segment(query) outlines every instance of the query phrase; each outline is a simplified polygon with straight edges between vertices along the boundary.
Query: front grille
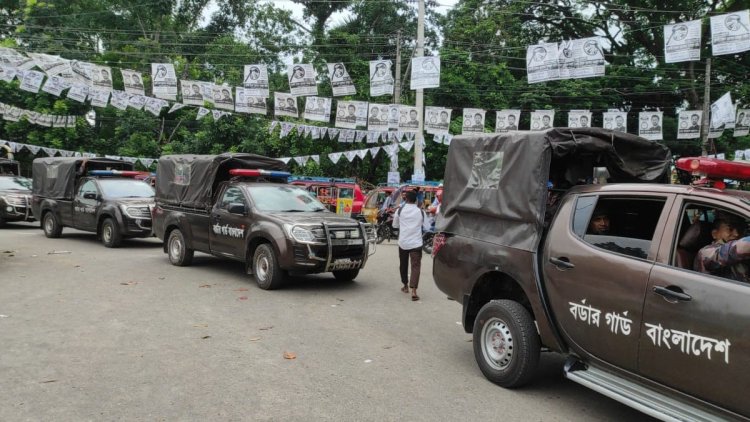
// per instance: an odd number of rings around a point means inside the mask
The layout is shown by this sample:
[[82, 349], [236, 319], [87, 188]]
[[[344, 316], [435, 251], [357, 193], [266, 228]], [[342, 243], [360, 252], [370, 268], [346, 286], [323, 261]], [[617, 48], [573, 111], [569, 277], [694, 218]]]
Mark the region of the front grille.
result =
[[8, 205], [19, 207], [27, 207], [30, 201], [30, 197], [23, 195], [8, 195], [6, 197]]
[[365, 251], [363, 245], [343, 245], [341, 246], [337, 245], [332, 247], [332, 260], [343, 258], [362, 259], [364, 255]]

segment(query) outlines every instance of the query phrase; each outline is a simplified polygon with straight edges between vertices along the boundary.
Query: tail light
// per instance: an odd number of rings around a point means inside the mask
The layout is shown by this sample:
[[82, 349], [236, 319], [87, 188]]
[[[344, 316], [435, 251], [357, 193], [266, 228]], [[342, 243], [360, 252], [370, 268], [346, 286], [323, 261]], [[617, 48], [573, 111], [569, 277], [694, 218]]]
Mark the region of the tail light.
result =
[[433, 242], [432, 257], [434, 258], [442, 247], [445, 245], [447, 237], [446, 237], [445, 233], [440, 232], [442, 233], [437, 233], [433, 238]]

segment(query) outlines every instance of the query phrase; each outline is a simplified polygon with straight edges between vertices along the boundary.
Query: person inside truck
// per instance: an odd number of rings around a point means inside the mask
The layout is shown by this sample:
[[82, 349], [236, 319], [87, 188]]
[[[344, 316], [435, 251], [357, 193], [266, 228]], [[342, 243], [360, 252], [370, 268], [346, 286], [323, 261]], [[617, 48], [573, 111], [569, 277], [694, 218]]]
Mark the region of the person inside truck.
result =
[[694, 270], [701, 272], [738, 281], [750, 282], [750, 262], [750, 236], [740, 237], [745, 235], [746, 224], [744, 220], [735, 215], [719, 212], [715, 217], [711, 234], [713, 242], [699, 250], [694, 262]]
[[588, 229], [587, 234], [601, 235], [605, 235], [609, 234], [610, 230], [610, 224], [609, 211], [602, 207], [597, 207], [592, 214]]

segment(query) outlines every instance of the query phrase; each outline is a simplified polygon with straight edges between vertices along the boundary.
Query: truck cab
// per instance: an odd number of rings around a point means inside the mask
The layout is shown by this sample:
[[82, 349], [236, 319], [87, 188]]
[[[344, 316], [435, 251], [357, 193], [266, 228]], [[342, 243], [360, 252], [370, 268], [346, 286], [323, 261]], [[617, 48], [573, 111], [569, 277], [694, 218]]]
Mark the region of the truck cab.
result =
[[61, 237], [64, 226], [95, 233], [106, 247], [118, 247], [127, 238], [148, 237], [152, 235], [151, 216], [154, 200], [154, 190], [149, 184], [134, 178], [142, 172], [132, 171], [132, 164], [123, 161], [100, 158], [89, 159], [73, 158], [41, 158], [33, 161], [33, 186], [32, 209], [35, 216], [40, 222], [46, 236], [50, 238]]

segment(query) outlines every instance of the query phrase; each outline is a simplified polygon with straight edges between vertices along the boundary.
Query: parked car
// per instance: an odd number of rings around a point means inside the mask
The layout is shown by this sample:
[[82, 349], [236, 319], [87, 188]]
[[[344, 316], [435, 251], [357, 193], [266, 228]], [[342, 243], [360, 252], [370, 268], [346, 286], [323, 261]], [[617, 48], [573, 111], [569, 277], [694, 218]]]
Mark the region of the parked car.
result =
[[[745, 396], [750, 384], [750, 284], [697, 270], [693, 260], [701, 247], [711, 244], [711, 225], [719, 212], [745, 222], [750, 221], [750, 192], [666, 184], [671, 156], [666, 146], [631, 135], [599, 129], [559, 129], [548, 131], [454, 138], [450, 146], [445, 175], [444, 203], [439, 214], [435, 239], [433, 276], [438, 288], [463, 306], [463, 327], [473, 335], [474, 356], [483, 374], [490, 380], [509, 389], [532, 382], [542, 347], [567, 357], [563, 374], [569, 379], [662, 420], [748, 420], [750, 405]], [[608, 184], [590, 184], [595, 175], [608, 174]], [[601, 215], [607, 215], [607, 230], [601, 230]]]
[[7, 222], [34, 221], [34, 217], [30, 209], [31, 199], [31, 190], [32, 182], [30, 179], [20, 176], [20, 164], [14, 160], [0, 158], [0, 227], [4, 227]]

